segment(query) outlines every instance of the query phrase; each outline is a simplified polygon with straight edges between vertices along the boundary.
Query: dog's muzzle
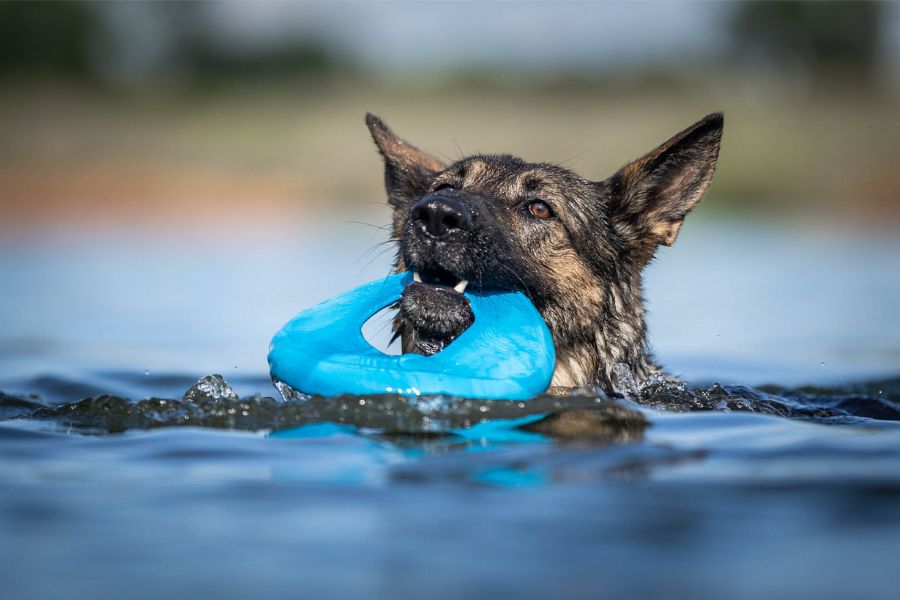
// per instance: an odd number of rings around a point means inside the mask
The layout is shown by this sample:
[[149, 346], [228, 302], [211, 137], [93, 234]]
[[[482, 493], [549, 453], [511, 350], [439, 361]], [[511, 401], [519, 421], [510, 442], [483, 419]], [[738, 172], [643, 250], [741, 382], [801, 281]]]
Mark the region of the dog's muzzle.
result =
[[441, 194], [433, 194], [424, 197], [416, 202], [412, 207], [410, 217], [415, 224], [417, 233], [424, 237], [436, 240], [441, 240], [463, 234], [471, 230], [474, 220], [474, 216], [471, 210], [463, 201], [453, 196]]

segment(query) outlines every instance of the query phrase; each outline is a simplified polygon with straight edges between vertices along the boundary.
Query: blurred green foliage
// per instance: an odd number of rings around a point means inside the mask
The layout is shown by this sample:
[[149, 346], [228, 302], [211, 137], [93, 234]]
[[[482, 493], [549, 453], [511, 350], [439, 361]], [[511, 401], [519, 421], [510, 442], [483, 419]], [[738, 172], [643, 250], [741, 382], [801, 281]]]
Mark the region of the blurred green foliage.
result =
[[730, 19], [733, 49], [743, 57], [758, 60], [774, 70], [800, 71], [808, 73], [816, 80], [825, 81], [834, 76], [872, 83], [877, 77], [883, 46], [884, 3], [863, 0], [826, 2], [770, 1], [751, 1], [737, 3]]
[[96, 76], [95, 63], [92, 54], [96, 43], [104, 34], [102, 23], [93, 7], [83, 2], [40, 2], [12, 1], [0, 3], [0, 74], [7, 76], [20, 76], [26, 74], [61, 76], [77, 79], [91, 79]]
[[[363, 72], [327, 30], [298, 29], [296, 39], [276, 44], [241, 44], [222, 39], [214, 3], [191, 1], [126, 3], [126, 9], [115, 3], [74, 1], [73, 2], [18, 1], [0, 2], [0, 76], [57, 75], [93, 83], [117, 76], [108, 64], [129, 56], [136, 27], [144, 35], [158, 38], [150, 44], [164, 48], [164, 57], [145, 74], [149, 86], [174, 74], [184, 83], [202, 85], [214, 80], [234, 81], [284, 78], [288, 80], [320, 79], [339, 73], [361, 78]], [[699, 73], [711, 68], [711, 74], [746, 63], [794, 76], [806, 72], [814, 83], [837, 77], [872, 83], [878, 78], [884, 47], [884, 3], [868, 1], [839, 2], [768, 2], [746, 1], [731, 3], [723, 13], [728, 37], [728, 52], [706, 64], [694, 65]], [[545, 68], [532, 70], [530, 76], [557, 88], [569, 86], [583, 87], [623, 75], [589, 68], [583, 75], [556, 77]], [[498, 79], [489, 67], [470, 66], [464, 73], [445, 67], [441, 75], [472, 88], [496, 86]], [[631, 70], [631, 80], [672, 83], [685, 75], [649, 62]], [[121, 13], [130, 11], [128, 18], [122, 20]], [[525, 76], [529, 77], [528, 65], [523, 65]]]
[[[160, 39], [154, 43], [165, 48], [167, 56], [144, 75], [144, 85], [155, 86], [173, 76], [190, 85], [203, 86], [215, 81], [255, 81], [281, 78], [290, 80], [321, 79], [337, 72], [353, 72], [353, 67], [319, 41], [300, 37], [294, 42], [266, 48], [233, 47], [217, 42], [208, 3], [192, 1], [142, 2], [131, 18], [153, 19], [156, 28], [144, 28]], [[113, 83], [117, 73], [107, 66], [128, 55], [131, 32], [111, 14], [116, 8], [113, 3], [76, 1], [71, 2], [15, 0], [0, 2], [0, 76], [7, 79], [59, 77], [88, 84]]]

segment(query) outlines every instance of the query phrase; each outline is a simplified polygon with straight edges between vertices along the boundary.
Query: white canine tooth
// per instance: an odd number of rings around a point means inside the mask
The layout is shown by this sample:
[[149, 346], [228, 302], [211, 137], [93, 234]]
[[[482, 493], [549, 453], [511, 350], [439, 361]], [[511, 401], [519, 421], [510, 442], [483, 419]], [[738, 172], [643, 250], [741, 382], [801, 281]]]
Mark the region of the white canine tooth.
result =
[[413, 281], [421, 283], [422, 281], [420, 274], [418, 272], [414, 271], [413, 274]]
[[463, 293], [467, 287], [468, 281], [464, 279], [462, 279], [454, 286], [454, 290], [459, 293]]

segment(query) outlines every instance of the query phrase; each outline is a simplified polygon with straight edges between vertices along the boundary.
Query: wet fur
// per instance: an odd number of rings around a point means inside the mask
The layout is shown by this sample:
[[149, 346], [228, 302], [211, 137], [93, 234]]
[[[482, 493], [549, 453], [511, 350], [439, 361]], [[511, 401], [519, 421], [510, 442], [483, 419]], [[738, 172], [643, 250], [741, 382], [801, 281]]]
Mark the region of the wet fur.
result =
[[[377, 117], [367, 114], [367, 124], [384, 159], [386, 191], [393, 210], [392, 238], [398, 242], [397, 270], [442, 269], [484, 288], [517, 289], [527, 294], [543, 316], [553, 336], [557, 357], [552, 386], [598, 385], [611, 393], [622, 387], [624, 377], [639, 383], [661, 370], [651, 356], [647, 338], [641, 275], [659, 245], [672, 245], [686, 215], [700, 200], [712, 180], [721, 141], [724, 116], [712, 113], [606, 179], [594, 182], [556, 165], [528, 162], [509, 155], [474, 155], [447, 165], [399, 138]], [[465, 296], [415, 283], [404, 292], [395, 326], [406, 352], [432, 352], [435, 346], [450, 342], [472, 322]], [[439, 241], [426, 237], [409, 214], [413, 206], [424, 198], [448, 199], [463, 205], [474, 216], [471, 229]], [[541, 220], [528, 213], [527, 205], [538, 199], [549, 205], [555, 216]]]

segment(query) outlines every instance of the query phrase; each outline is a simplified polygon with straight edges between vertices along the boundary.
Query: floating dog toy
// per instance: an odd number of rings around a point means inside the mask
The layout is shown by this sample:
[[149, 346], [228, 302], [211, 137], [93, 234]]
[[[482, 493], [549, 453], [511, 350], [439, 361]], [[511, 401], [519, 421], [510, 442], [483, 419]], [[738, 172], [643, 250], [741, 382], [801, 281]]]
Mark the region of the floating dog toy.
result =
[[397, 393], [405, 395], [440, 394], [477, 398], [525, 400], [545, 391], [551, 380], [555, 362], [555, 353], [550, 332], [537, 310], [521, 292], [465, 292], [474, 316], [473, 324], [444, 349], [431, 356], [414, 354], [386, 355], [369, 344], [362, 335], [361, 327], [372, 315], [399, 300], [404, 287], [413, 280], [409, 272], [367, 284], [303, 311], [283, 327], [272, 340], [268, 357], [272, 378], [302, 392], [319, 395]]

